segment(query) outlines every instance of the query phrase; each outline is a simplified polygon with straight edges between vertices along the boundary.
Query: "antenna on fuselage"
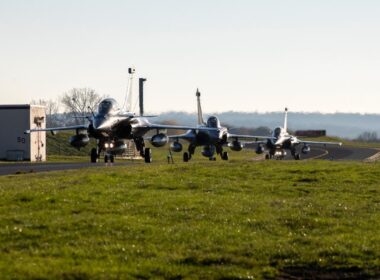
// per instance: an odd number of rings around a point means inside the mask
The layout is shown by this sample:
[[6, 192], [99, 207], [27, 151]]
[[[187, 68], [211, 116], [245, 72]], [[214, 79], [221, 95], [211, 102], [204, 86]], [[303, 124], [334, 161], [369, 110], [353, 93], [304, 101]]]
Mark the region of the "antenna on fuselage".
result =
[[283, 128], [286, 133], [287, 131], [287, 119], [288, 115], [287, 117], [288, 113], [288, 108], [285, 108], [284, 124], [284, 127]]
[[202, 110], [201, 106], [200, 95], [201, 95], [198, 89], [198, 87], [196, 92], [197, 100], [197, 105], [198, 121], [198, 125], [202, 125], [206, 123], [204, 121], [203, 118]]
[[133, 81], [133, 77], [135, 72], [135, 68], [128, 68], [128, 81], [124, 103], [122, 109], [123, 109], [129, 112], [132, 110], [132, 95], [133, 95], [132, 91]]

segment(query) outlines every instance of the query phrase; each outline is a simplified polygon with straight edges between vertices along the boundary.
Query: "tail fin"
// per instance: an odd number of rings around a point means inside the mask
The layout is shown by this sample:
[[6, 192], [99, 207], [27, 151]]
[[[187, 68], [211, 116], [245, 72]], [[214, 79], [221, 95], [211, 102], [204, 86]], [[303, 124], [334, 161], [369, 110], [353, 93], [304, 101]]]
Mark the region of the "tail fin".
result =
[[289, 121], [287, 119], [288, 115], [287, 117], [288, 113], [288, 108], [285, 108], [284, 124], [284, 128], [283, 126], [285, 132], [287, 132], [287, 122]]
[[133, 78], [135, 71], [135, 69], [133, 68], [128, 68], [128, 81], [124, 103], [122, 109], [128, 111], [128, 112], [132, 111], [133, 108], [132, 107], [133, 88], [132, 89], [133, 82]]
[[203, 117], [200, 98], [200, 93], [198, 89], [197, 90], [196, 94], [197, 98], [197, 105], [198, 121], [198, 125], [202, 125], [205, 124]]

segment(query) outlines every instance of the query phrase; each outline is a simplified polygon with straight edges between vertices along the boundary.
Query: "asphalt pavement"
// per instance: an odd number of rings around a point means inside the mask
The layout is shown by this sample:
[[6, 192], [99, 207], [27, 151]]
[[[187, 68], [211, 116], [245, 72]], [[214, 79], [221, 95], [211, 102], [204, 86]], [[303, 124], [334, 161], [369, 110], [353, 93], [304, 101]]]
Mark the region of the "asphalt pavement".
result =
[[[20, 174], [51, 171], [64, 170], [70, 170], [84, 168], [99, 167], [122, 166], [126, 166], [136, 164], [136, 162], [130, 161], [129, 162], [103, 163], [89, 163], [84, 162], [66, 163], [51, 163], [47, 162], [43, 163], [4, 163], [0, 164], [0, 176], [5, 175]], [[363, 148], [347, 146], [337, 147], [312, 147], [310, 153], [305, 155], [301, 153], [301, 160], [321, 159], [332, 160], [349, 160], [364, 161], [380, 152], [379, 150], [372, 148]], [[285, 159], [292, 160], [292, 158], [289, 151], [287, 151], [287, 155]]]
[[64, 170], [70, 170], [84, 168], [104, 167], [119, 166], [123, 166], [132, 165], [137, 162], [130, 161], [128, 162], [106, 163], [74, 162], [76, 163], [51, 163], [47, 162], [41, 163], [9, 163], [11, 164], [4, 163], [0, 164], [0, 176], [3, 175], [22, 174], [29, 173], [42, 172]]
[[[301, 153], [301, 159], [315, 159], [338, 160], [344, 160], [363, 161], [375, 155], [380, 152], [379, 150], [372, 148], [367, 148], [348, 146], [330, 146], [322, 147], [324, 146], [318, 147], [312, 146], [310, 153], [306, 154], [306, 155]], [[285, 159], [292, 159], [289, 151], [287, 151], [287, 155]]]

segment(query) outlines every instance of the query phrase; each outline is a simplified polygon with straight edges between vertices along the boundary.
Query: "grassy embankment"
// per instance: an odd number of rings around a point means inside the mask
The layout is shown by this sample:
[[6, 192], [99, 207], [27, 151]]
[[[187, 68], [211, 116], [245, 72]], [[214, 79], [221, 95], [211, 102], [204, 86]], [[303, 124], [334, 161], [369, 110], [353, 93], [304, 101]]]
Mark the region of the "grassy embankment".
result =
[[90, 153], [91, 148], [95, 147], [96, 143], [94, 139], [91, 139], [90, 143], [85, 147], [78, 150], [73, 147], [69, 144], [69, 138], [75, 133], [68, 131], [63, 131], [53, 135], [47, 132], [47, 152], [47, 159], [49, 162], [54, 161], [52, 162], [59, 161], [88, 161]]
[[380, 164], [320, 161], [298, 162], [255, 162], [240, 160], [209, 162], [204, 160], [173, 165], [157, 164], [101, 168], [0, 177], [0, 274], [2, 279], [74, 279], [163, 278], [168, 279], [195, 278], [254, 279], [278, 277], [285, 280], [298, 275], [307, 278], [314, 276], [353, 279], [379, 277], [380, 269], [380, 190], [379, 186]]

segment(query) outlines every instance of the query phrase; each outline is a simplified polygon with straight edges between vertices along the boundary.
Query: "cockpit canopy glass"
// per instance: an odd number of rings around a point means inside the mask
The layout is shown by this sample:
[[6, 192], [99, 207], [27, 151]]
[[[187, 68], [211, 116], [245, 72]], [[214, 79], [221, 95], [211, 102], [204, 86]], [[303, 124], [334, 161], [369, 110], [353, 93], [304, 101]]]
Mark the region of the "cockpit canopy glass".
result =
[[220, 127], [220, 123], [217, 117], [212, 116], [208, 118], [207, 123], [207, 127], [216, 128]]
[[111, 98], [107, 98], [109, 99], [105, 99], [99, 103], [98, 109], [98, 113], [104, 115], [109, 113], [112, 111], [116, 110], [117, 106], [117, 101]]
[[274, 133], [274, 137], [279, 137], [282, 131], [282, 128], [280, 127], [276, 127], [278, 128], [275, 128], [273, 135]]

